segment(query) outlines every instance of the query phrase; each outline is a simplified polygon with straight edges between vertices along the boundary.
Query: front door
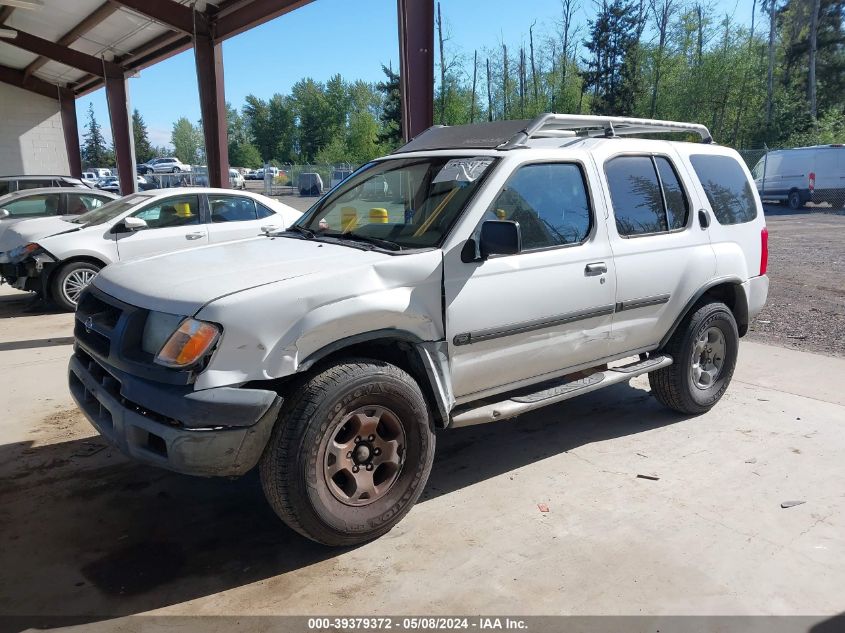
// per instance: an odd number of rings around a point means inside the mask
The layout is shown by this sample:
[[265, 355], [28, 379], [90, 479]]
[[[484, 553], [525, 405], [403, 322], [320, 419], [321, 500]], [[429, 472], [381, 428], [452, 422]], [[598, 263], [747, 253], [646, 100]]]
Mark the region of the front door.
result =
[[147, 221], [147, 228], [133, 231], [123, 231], [116, 234], [119, 258], [121, 261], [158, 253], [175, 251], [200, 246], [209, 243], [207, 225], [201, 222], [199, 196], [192, 194], [172, 197], [157, 201], [139, 210], [131, 215]]
[[487, 220], [501, 219], [519, 222], [524, 249], [517, 255], [495, 256], [484, 261], [464, 263], [457, 252], [449, 252], [445, 264], [446, 326], [454, 394], [459, 403], [563, 373], [565, 369], [603, 358], [607, 352], [615, 292], [614, 265], [606, 234], [603, 203], [593, 204], [585, 182], [591, 166], [575, 162], [526, 163], [516, 169], [484, 215]]

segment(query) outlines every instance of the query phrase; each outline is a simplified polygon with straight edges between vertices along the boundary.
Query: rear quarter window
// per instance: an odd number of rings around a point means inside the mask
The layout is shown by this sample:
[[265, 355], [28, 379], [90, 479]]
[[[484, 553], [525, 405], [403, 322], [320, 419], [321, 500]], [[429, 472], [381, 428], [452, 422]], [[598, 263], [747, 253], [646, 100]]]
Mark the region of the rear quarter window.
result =
[[723, 225], [739, 224], [754, 220], [757, 215], [757, 207], [751, 184], [737, 160], [729, 156], [713, 155], [691, 155], [690, 160], [696, 174], [699, 179], [718, 222]]

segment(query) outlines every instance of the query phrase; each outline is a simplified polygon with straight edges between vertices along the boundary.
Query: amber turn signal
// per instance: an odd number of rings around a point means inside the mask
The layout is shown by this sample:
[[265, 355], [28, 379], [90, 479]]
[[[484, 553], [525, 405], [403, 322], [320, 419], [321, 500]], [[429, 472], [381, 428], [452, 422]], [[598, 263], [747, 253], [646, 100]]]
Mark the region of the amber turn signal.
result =
[[213, 346], [219, 338], [220, 330], [215, 324], [188, 318], [179, 325], [176, 331], [172, 334], [156, 356], [155, 362], [166, 367], [183, 368], [192, 365], [202, 358]]

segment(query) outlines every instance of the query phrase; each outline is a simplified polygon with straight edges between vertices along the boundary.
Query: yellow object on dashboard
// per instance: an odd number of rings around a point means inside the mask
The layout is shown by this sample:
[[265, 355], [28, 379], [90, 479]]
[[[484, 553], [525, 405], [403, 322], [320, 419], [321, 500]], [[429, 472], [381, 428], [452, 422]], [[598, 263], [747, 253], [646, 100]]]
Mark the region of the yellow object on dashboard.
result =
[[192, 217], [193, 215], [191, 210], [190, 203], [186, 202], [177, 202], [173, 205], [175, 209], [177, 217], [186, 218]]
[[341, 222], [342, 232], [347, 232], [357, 227], [357, 209], [353, 207], [341, 207]]

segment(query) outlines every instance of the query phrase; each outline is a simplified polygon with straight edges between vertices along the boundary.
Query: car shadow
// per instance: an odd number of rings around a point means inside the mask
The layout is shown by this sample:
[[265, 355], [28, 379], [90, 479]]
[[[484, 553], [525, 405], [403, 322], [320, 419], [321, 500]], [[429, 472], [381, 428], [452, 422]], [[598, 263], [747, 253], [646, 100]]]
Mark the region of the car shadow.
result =
[[[302, 537], [282, 524], [264, 500], [256, 472], [236, 480], [195, 478], [148, 467], [130, 461], [96, 437], [43, 445], [22, 442], [0, 446], [0, 521], [3, 525], [0, 550], [0, 613], [18, 629], [99, 621], [161, 608], [274, 577], [338, 556], [348, 550], [321, 546]], [[590, 443], [647, 431], [685, 419], [660, 407], [649, 393], [622, 383], [524, 416], [517, 420], [439, 432], [434, 468], [420, 503]]]
[[45, 302], [32, 293], [27, 293], [21, 292], [19, 293], [0, 296], [0, 319], [62, 313], [63, 311], [55, 306]]

